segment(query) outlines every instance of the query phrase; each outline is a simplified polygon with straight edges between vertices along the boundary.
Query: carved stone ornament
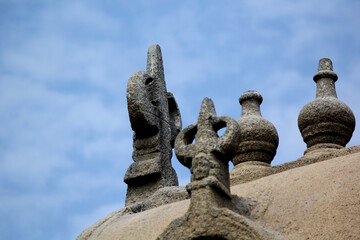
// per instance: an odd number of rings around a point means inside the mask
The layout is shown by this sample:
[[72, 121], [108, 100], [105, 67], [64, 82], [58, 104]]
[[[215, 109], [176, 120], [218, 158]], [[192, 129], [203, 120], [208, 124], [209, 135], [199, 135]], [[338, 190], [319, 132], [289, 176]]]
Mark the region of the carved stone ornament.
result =
[[345, 147], [350, 140], [355, 127], [355, 118], [353, 113], [349, 107], [337, 98], [335, 83], [338, 78], [337, 74], [333, 72], [333, 68], [331, 60], [327, 58], [324, 58], [319, 61], [318, 71], [313, 78], [316, 83], [316, 99], [306, 104], [302, 109], [298, 117], [298, 126], [304, 141], [308, 145], [305, 154], [315, 150], [330, 149], [339, 149]]
[[260, 105], [263, 100], [262, 96], [256, 91], [246, 91], [240, 96], [239, 101], [242, 107], [241, 118], [237, 121], [241, 130], [241, 139], [236, 154], [232, 160], [234, 167], [230, 173], [231, 185], [250, 181], [258, 178], [272, 174], [273, 170], [270, 165], [271, 162], [275, 156], [279, 141], [277, 130], [271, 122], [262, 117], [260, 110]]
[[261, 162], [269, 166], [275, 155], [279, 141], [278, 134], [273, 124], [261, 116], [260, 105], [263, 100], [262, 96], [256, 91], [247, 91], [240, 96], [239, 101], [242, 107], [242, 111], [240, 119], [237, 121], [241, 130], [241, 140], [236, 154], [233, 160], [234, 166], [240, 163], [252, 161]]
[[[205, 98], [202, 103], [197, 124], [190, 125], [181, 132], [176, 139], [175, 146], [175, 152], [177, 157], [182, 164], [191, 169], [191, 183], [186, 186], [191, 195], [191, 200], [189, 208], [187, 212], [184, 216], [174, 220], [170, 224], [158, 238], [158, 240], [189, 239], [219, 239], [235, 240], [248, 239], [282, 239], [276, 234], [269, 232], [245, 217], [239, 214], [239, 211], [230, 192], [228, 163], [230, 159], [234, 154], [238, 146], [240, 139], [240, 130], [236, 121], [229, 117], [220, 117], [216, 116], [215, 108], [211, 99]], [[219, 138], [217, 130], [226, 127], [224, 134]]]
[[127, 90], [127, 97], [128, 109], [132, 130], [134, 131], [133, 140], [133, 156], [134, 163], [130, 165], [125, 175], [124, 181], [128, 184], [126, 199], [126, 205], [128, 205], [148, 199], [154, 192], [163, 187], [170, 186], [177, 186], [178, 182], [177, 175], [171, 164], [172, 150], [175, 138], [181, 129], [181, 119], [179, 110], [177, 104], [173, 95], [166, 90], [163, 65], [161, 51], [159, 45], [153, 45], [148, 49], [147, 64], [147, 71], [140, 71], [133, 74], [128, 81]]

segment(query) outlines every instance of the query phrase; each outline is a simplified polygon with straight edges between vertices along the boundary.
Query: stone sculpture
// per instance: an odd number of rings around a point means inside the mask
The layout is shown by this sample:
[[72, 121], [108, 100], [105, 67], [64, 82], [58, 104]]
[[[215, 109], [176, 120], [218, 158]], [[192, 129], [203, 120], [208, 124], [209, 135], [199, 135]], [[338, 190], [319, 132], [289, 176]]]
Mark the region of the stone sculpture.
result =
[[263, 100], [262, 96], [256, 91], [247, 91], [240, 96], [239, 101], [242, 107], [241, 118], [237, 121], [240, 127], [242, 136], [237, 153], [232, 160], [235, 166], [240, 163], [254, 161], [265, 163], [269, 165], [275, 156], [279, 141], [278, 134], [273, 124], [261, 116], [260, 105]]
[[241, 118], [237, 121], [241, 130], [241, 140], [236, 154], [232, 160], [234, 167], [231, 172], [231, 182], [235, 183], [245, 182], [257, 178], [271, 174], [270, 164], [274, 157], [278, 146], [279, 140], [278, 134], [273, 124], [261, 116], [260, 105], [263, 100], [262, 96], [256, 91], [246, 91], [240, 96], [239, 101], [242, 107]]
[[[191, 200], [189, 208], [185, 216], [174, 220], [157, 239], [226, 239], [230, 240], [249, 239], [281, 239], [278, 235], [268, 232], [245, 217], [238, 214], [239, 210], [234, 203], [230, 190], [228, 163], [230, 159], [234, 154], [238, 146], [240, 139], [240, 129], [236, 121], [229, 117], [217, 117], [213, 103], [211, 99], [205, 98], [202, 103], [197, 124], [191, 125], [183, 130], [176, 139], [175, 146], [175, 152], [177, 157], [182, 164], [191, 169], [191, 182], [186, 186], [191, 195]], [[227, 128], [221, 137], [217, 136], [217, 131], [224, 127]]]
[[302, 108], [298, 117], [298, 125], [303, 139], [307, 146], [306, 154], [315, 150], [324, 150], [339, 149], [345, 147], [350, 140], [355, 127], [355, 118], [353, 113], [349, 107], [337, 98], [335, 83], [339, 77], [333, 71], [332, 61], [327, 58], [322, 58], [319, 62], [318, 72], [314, 75], [313, 79], [316, 84], [316, 99], [308, 103]]
[[174, 97], [166, 88], [161, 51], [159, 45], [153, 45], [148, 49], [147, 64], [147, 70], [134, 73], [129, 79], [127, 87], [127, 97], [128, 109], [132, 130], [134, 131], [133, 140], [133, 156], [134, 163], [130, 165], [125, 175], [124, 180], [128, 185], [125, 206], [148, 199], [154, 192], [163, 187], [170, 186], [177, 186], [178, 182], [177, 175], [171, 164], [172, 150], [175, 138], [181, 129], [181, 119], [179, 110]]
[[[316, 99], [303, 107], [298, 118], [299, 128], [308, 148], [300, 159], [275, 166], [270, 166], [278, 145], [278, 136], [275, 127], [261, 116], [260, 109], [262, 98], [257, 91], [244, 92], [239, 99], [242, 109], [241, 117], [237, 122], [229, 117], [217, 117], [212, 99], [205, 98], [202, 103], [197, 123], [189, 126], [178, 134], [181, 128], [181, 118], [175, 99], [166, 89], [160, 48], [157, 44], [149, 48], [147, 70], [138, 72], [132, 75], [128, 82], [127, 95], [130, 120], [134, 135], [133, 164], [129, 167], [124, 180], [128, 185], [126, 207], [114, 212], [103, 218], [79, 235], [78, 240], [141, 239], [176, 240], [223, 240], [284, 239], [282, 235], [290, 239], [359, 239], [359, 183], [359, 174], [355, 169], [359, 169], [360, 145], [344, 148], [350, 139], [355, 128], [355, 119], [351, 110], [337, 98], [334, 84], [338, 77], [332, 70], [331, 59], [321, 59], [314, 80], [317, 84]], [[191, 181], [186, 187], [170, 186], [177, 185], [177, 178], [170, 161], [174, 140], [176, 155], [181, 163], [191, 170]], [[235, 165], [229, 176], [228, 163], [231, 159]], [[224, 134], [219, 137], [218, 132], [221, 128], [225, 128]]]
[[[209, 200], [207, 206], [214, 205], [218, 207], [229, 207], [228, 199], [231, 199], [230, 192], [230, 188], [228, 162], [234, 154], [240, 139], [240, 129], [236, 122], [232, 118], [223, 116], [217, 118], [213, 102], [210, 98], [205, 98], [202, 103], [198, 119], [198, 123], [191, 125], [183, 130], [178, 136], [176, 140], [175, 151], [177, 157], [180, 162], [191, 170], [191, 183], [187, 185], [187, 189], [191, 193], [192, 203], [191, 205], [202, 204], [203, 200], [198, 197], [204, 195], [214, 196], [213, 200]], [[217, 131], [225, 127], [227, 128], [221, 137], [217, 136]], [[191, 143], [195, 138], [195, 144]], [[225, 198], [220, 202], [220, 198]], [[195, 205], [193, 208], [197, 208]], [[222, 194], [217, 194], [219, 192]]]

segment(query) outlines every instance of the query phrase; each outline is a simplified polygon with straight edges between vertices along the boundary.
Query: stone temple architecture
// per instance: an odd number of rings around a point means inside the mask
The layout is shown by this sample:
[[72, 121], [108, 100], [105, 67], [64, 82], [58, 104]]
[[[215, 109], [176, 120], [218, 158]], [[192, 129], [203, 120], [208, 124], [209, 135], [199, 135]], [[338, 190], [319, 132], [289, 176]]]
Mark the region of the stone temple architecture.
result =
[[[182, 129], [180, 112], [174, 96], [166, 88], [161, 52], [159, 45], [149, 47], [146, 71], [140, 71], [133, 74], [128, 81], [127, 94], [129, 117], [134, 134], [133, 139], [133, 162], [129, 167], [123, 179], [128, 186], [125, 207], [106, 216], [82, 232], [78, 240], [158, 239], [211, 240], [284, 239], [360, 239], [360, 146], [346, 147], [355, 129], [355, 118], [350, 108], [337, 98], [335, 86], [338, 77], [333, 68], [331, 60], [326, 58], [320, 60], [318, 70], [313, 78], [316, 84], [316, 98], [301, 109], [298, 119], [299, 129], [307, 148], [303, 156], [296, 160], [275, 166], [270, 166], [278, 147], [279, 137], [275, 126], [261, 115], [260, 106], [264, 98], [256, 91], [245, 91], [239, 99], [242, 110], [239, 120], [216, 114], [214, 102], [208, 97], [202, 101], [197, 122]], [[191, 181], [186, 187], [178, 185], [177, 176], [171, 164], [172, 148], [174, 148], [177, 160], [191, 171]], [[229, 161], [233, 161], [234, 167], [229, 173]], [[224, 133], [219, 137], [218, 131], [224, 128]]]

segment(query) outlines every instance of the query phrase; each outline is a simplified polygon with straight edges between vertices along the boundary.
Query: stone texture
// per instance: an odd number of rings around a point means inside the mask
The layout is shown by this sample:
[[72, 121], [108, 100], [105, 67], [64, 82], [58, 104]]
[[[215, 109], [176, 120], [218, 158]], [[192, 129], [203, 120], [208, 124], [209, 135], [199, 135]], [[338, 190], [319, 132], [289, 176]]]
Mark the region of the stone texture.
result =
[[[230, 193], [228, 165], [228, 161], [233, 155], [239, 143], [240, 137], [240, 129], [236, 121], [228, 117], [217, 117], [213, 103], [211, 99], [205, 98], [202, 103], [197, 124], [192, 125], [182, 131], [178, 136], [175, 143], [175, 152], [180, 162], [191, 169], [191, 183], [186, 186], [191, 195], [191, 200], [189, 208], [184, 216], [174, 220], [170, 224], [157, 239], [159, 240], [184, 239], [231, 239], [235, 240], [244, 239], [282, 239], [279, 235], [268, 231], [253, 222], [249, 219], [239, 214], [244, 208], [239, 204], [234, 204], [238, 198], [233, 198]], [[226, 127], [225, 132], [220, 138], [216, 132], [222, 127]]]
[[323, 161], [337, 157], [344, 156], [355, 153], [360, 152], [360, 146], [353, 146], [346, 148], [339, 149], [333, 148], [326, 148], [314, 150], [294, 161], [287, 162], [279, 165], [269, 167], [265, 164], [260, 162], [249, 162], [240, 164], [236, 166], [231, 170], [230, 175], [230, 181], [232, 186], [243, 183], [249, 182], [260, 178], [292, 169], [304, 166]]
[[241, 163], [233, 167], [233, 168], [230, 173], [230, 181], [232, 186], [235, 185], [255, 180], [266, 176], [271, 175], [276, 173], [276, 170], [267, 163], [265, 163], [254, 161], [251, 161], [247, 162]]
[[177, 202], [134, 214], [125, 214], [123, 209], [121, 209], [112, 213], [100, 220], [92, 226], [81, 233], [77, 240], [112, 240], [116, 239], [137, 240], [145, 240], [156, 239], [162, 232], [175, 218], [180, 217], [187, 211], [190, 201], [186, 199], [185, 201]]
[[274, 157], [279, 143], [279, 138], [276, 129], [272, 123], [262, 117], [260, 110], [260, 105], [263, 100], [262, 96], [256, 91], [247, 91], [240, 96], [239, 101], [242, 107], [241, 118], [237, 121], [241, 130], [241, 140], [236, 154], [232, 160], [234, 167], [231, 173], [231, 179], [232, 185], [234, 182], [238, 183], [253, 180], [273, 173], [273, 169], [271, 169], [270, 164]]
[[270, 164], [274, 157], [279, 143], [279, 138], [276, 129], [272, 123], [262, 117], [260, 110], [260, 105], [263, 100], [262, 96], [256, 91], [247, 91], [240, 96], [239, 101], [242, 107], [242, 111], [240, 119], [238, 121], [241, 131], [241, 140], [236, 154], [232, 161], [235, 166], [241, 163], [252, 161], [262, 162]]
[[171, 240], [175, 239], [184, 240], [202, 239], [219, 240], [258, 240], [267, 239], [271, 240], [280, 239], [286, 239], [274, 232], [266, 230], [262, 227], [251, 220], [245, 217], [235, 213], [229, 209], [223, 208], [221, 209], [215, 208], [211, 210], [211, 214], [198, 214], [191, 212], [187, 212], [184, 217], [180, 218], [174, 220], [156, 240], [168, 239]]
[[300, 112], [298, 119], [298, 125], [302, 136], [308, 148], [305, 152], [305, 154], [317, 149], [332, 148], [343, 148], [350, 140], [355, 127], [355, 119], [354, 115], [349, 107], [337, 98], [335, 87], [335, 83], [339, 77], [333, 71], [332, 63], [330, 59], [324, 58], [319, 61], [319, 66], [318, 71], [313, 78], [316, 83], [316, 99], [305, 105]]
[[191, 198], [189, 194], [184, 186], [171, 186], [169, 187], [164, 187], [158, 190], [149, 198], [142, 202], [138, 202], [134, 204], [126, 206], [124, 210], [124, 213], [129, 214], [137, 213], [143, 211], [153, 208], [161, 206], [167, 204], [187, 199]]
[[133, 141], [133, 158], [134, 162], [128, 169], [125, 175], [124, 180], [128, 185], [126, 200], [126, 206], [145, 201], [159, 189], [168, 186], [174, 186], [178, 185], [177, 175], [171, 164], [172, 148], [176, 137], [181, 128], [181, 119], [179, 110], [174, 97], [171, 93], [167, 92], [166, 88], [161, 51], [159, 45], [153, 45], [148, 49], [147, 64], [147, 72], [140, 71], [133, 74], [128, 81], [127, 94], [128, 109], [131, 126], [134, 132]]
[[[314, 77], [317, 87], [316, 99], [305, 106], [300, 113], [298, 121], [300, 130], [308, 148], [304, 156], [295, 161], [271, 167], [270, 163], [276, 152], [278, 137], [273, 125], [261, 117], [260, 106], [262, 99], [261, 95], [254, 91], [244, 93], [240, 98], [243, 111], [239, 123], [228, 117], [217, 117], [212, 100], [204, 98], [197, 123], [189, 126], [179, 133], [181, 126], [180, 113], [173, 95], [166, 91], [160, 47], [155, 45], [149, 48], [148, 56], [147, 71], [134, 73], [129, 80], [127, 92], [129, 115], [132, 128], [134, 132], [134, 163], [129, 167], [124, 180], [128, 185], [126, 207], [108, 215], [83, 232], [77, 240], [140, 239], [213, 239], [359, 239], [360, 233], [360, 174], [360, 146], [344, 148], [351, 136], [355, 126], [355, 119], [350, 109], [337, 98], [334, 83], [338, 77], [332, 70], [332, 62], [328, 59], [320, 59], [318, 72]], [[180, 162], [191, 170], [191, 183], [184, 187], [177, 187], [177, 178], [170, 161], [174, 140], [176, 153]], [[228, 161], [233, 158], [235, 166], [229, 176]], [[227, 129], [220, 138], [217, 133], [222, 127]], [[230, 192], [230, 179], [232, 187]]]
[[[212, 99], [206, 98], [202, 102], [197, 124], [193, 124], [181, 131], [176, 139], [175, 146], [175, 152], [177, 157], [180, 162], [191, 170], [191, 182], [186, 186], [191, 195], [191, 206], [194, 210], [203, 208], [204, 203], [208, 206], [227, 207], [231, 208], [230, 182], [229, 177], [228, 162], [235, 152], [240, 139], [240, 129], [236, 122], [230, 117], [217, 117]], [[217, 133], [222, 126], [226, 128], [224, 133], [220, 138]]]
[[[360, 233], [360, 183], [360, 153], [349, 153], [348, 155], [293, 169], [232, 187], [230, 191], [240, 197], [234, 198], [238, 206], [242, 206], [242, 215], [252, 220], [251, 224], [281, 233], [285, 238], [297, 240], [308, 239], [359, 239]], [[84, 231], [77, 240], [108, 240], [112, 239], [145, 240], [156, 239], [167, 227], [172, 221], [187, 213], [191, 200], [184, 200], [134, 214], [124, 214], [124, 209], [112, 213]], [[359, 145], [351, 149], [360, 149]], [[229, 225], [234, 223], [229, 221]]]
[[309, 165], [304, 167], [300, 167], [244, 184], [235, 186], [232, 191], [245, 198], [251, 199], [256, 201], [256, 205], [251, 212], [250, 217], [258, 223], [262, 223], [265, 227], [279, 232], [289, 239], [359, 239], [360, 235], [360, 184], [359, 186], [360, 176], [359, 172], [360, 166], [360, 153], [353, 154]]

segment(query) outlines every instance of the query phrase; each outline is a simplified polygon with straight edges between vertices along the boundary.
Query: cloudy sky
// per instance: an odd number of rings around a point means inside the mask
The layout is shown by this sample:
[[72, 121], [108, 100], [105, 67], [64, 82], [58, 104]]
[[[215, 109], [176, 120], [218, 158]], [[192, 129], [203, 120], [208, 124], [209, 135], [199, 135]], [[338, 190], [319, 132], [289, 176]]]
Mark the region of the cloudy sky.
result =
[[[226, 115], [238, 119], [242, 110], [237, 100], [244, 91], [257, 90], [265, 98], [261, 108], [263, 116], [274, 124], [279, 134], [280, 142], [274, 165], [298, 159], [306, 149], [297, 127], [297, 117], [301, 108], [315, 97], [315, 84], [312, 79], [320, 58], [330, 57], [339, 79], [336, 83], [338, 97], [352, 109], [356, 118], [360, 120], [360, 32], [359, 1], [342, 0], [296, 1], [277, 0], [205, 1], [78, 1], [74, 0], [52, 1], [29, 0], [0, 1], [0, 121], [2, 126], [0, 132], [0, 239], [75, 239], [83, 230], [105, 215], [124, 206], [126, 186], [123, 182], [125, 171], [132, 162], [132, 133], [127, 113], [126, 90], [128, 78], [136, 71], [145, 70], [147, 48], [156, 43], [162, 47], [167, 89], [175, 95], [182, 115], [183, 128], [196, 121], [202, 98], [207, 97], [213, 98], [218, 115]], [[189, 171], [173, 157], [173, 163], [182, 186], [189, 182]], [[349, 146], [360, 144], [360, 131], [356, 129]]]

